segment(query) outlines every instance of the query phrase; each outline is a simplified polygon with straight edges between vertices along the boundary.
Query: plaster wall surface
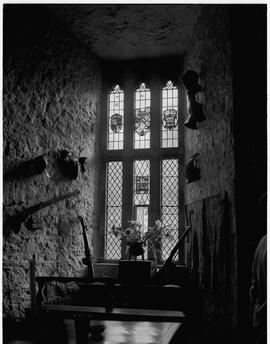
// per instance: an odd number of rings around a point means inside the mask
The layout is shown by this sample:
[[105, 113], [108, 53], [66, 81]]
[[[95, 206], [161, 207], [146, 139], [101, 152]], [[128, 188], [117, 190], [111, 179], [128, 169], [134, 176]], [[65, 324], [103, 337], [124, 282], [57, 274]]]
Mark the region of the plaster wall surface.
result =
[[[29, 261], [34, 253], [37, 258], [36, 275], [53, 275], [70, 276], [81, 273], [83, 266], [81, 261], [84, 256], [84, 250], [81, 226], [74, 209], [74, 201], [79, 200], [77, 207], [80, 214], [84, 216], [88, 231], [90, 244], [94, 225], [96, 169], [95, 125], [98, 114], [101, 85], [101, 68], [96, 59], [75, 39], [41, 6], [29, 5], [24, 6], [4, 5], [4, 58], [3, 81], [3, 158], [4, 176], [23, 162], [44, 154], [47, 160], [47, 169], [42, 173], [26, 178], [4, 179], [3, 190], [4, 217], [3, 260], [3, 317], [19, 318], [24, 317], [25, 309], [30, 306]], [[81, 195], [54, 204], [39, 211], [33, 215], [34, 222], [40, 222], [37, 230], [29, 230], [23, 224], [19, 232], [6, 224], [8, 216], [38, 203], [77, 189]], [[86, 157], [85, 172], [79, 171], [77, 179], [72, 179], [64, 176], [57, 162], [58, 152], [63, 149], [68, 150], [76, 161], [80, 156]]]

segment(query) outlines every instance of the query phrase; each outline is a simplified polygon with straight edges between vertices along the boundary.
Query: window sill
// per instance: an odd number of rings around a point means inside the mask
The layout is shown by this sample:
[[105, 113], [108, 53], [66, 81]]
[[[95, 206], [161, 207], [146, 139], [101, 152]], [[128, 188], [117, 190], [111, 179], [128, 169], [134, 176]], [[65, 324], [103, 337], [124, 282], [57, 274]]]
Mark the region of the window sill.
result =
[[[96, 278], [105, 277], [113, 278], [117, 279], [118, 273], [118, 260], [111, 261], [107, 260], [102, 261], [93, 263], [95, 275]], [[186, 272], [188, 266], [177, 264], [176, 263], [176, 267], [179, 272]], [[162, 265], [158, 263], [157, 268], [160, 269]]]

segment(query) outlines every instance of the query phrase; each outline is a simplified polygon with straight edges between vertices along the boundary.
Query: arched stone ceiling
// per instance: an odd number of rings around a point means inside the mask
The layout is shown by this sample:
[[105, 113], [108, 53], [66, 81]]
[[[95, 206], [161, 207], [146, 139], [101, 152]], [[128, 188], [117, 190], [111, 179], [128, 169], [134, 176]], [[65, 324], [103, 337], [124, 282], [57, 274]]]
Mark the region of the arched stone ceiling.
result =
[[143, 58], [158, 57], [168, 55], [184, 54], [187, 48], [193, 29], [203, 5], [191, 4], [77, 4], [56, 4], [47, 6], [69, 29], [75, 37], [84, 43], [97, 56], [101, 58], [123, 60], [139, 58]]

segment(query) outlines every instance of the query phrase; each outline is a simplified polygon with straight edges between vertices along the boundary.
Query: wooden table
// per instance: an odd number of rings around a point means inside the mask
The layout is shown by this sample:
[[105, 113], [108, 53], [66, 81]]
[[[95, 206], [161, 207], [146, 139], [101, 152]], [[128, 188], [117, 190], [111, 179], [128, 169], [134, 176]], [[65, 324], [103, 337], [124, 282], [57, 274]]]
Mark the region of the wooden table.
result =
[[[167, 322], [144, 322], [132, 321], [134, 322], [126, 321], [100, 321], [96, 322], [93, 322], [93, 328], [97, 325], [104, 325], [105, 329], [100, 335], [94, 335], [94, 334], [89, 337], [89, 343], [101, 344], [117, 344], [121, 343], [130, 344], [169, 344], [174, 335], [181, 325], [181, 323]], [[90, 332], [91, 334], [91, 327]]]
[[[41, 308], [41, 314], [48, 317], [57, 316], [63, 319], [74, 319], [75, 323], [76, 344], [89, 344], [89, 324], [90, 320], [98, 320], [103, 321], [105, 328], [104, 334], [102, 336], [100, 343], [113, 344], [127, 343], [130, 344], [160, 344], [165, 344], [169, 343], [171, 339], [180, 326], [185, 319], [185, 314], [180, 311], [144, 309], [115, 308], [109, 311], [102, 307], [73, 306], [65, 305], [43, 305]], [[98, 343], [98, 341], [93, 341], [93, 343]]]

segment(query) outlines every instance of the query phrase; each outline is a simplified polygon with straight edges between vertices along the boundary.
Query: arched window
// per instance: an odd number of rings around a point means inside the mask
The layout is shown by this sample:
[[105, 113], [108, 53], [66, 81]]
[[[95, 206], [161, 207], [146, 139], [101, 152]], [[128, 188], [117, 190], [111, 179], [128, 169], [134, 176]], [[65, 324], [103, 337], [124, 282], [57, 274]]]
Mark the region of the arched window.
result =
[[[108, 83], [106, 92], [108, 101], [102, 113], [107, 113], [107, 124], [100, 130], [107, 133], [107, 145], [102, 144], [104, 137], [101, 132], [101, 156], [100, 175], [101, 183], [99, 223], [98, 227], [100, 232], [104, 231], [104, 260], [115, 260], [125, 257], [126, 249], [121, 242], [113, 233], [113, 226], [127, 228], [129, 220], [138, 220], [142, 225], [142, 232], [153, 226], [156, 220], [160, 219], [163, 225], [170, 229], [170, 238], [162, 237], [157, 259], [160, 263], [167, 258], [184, 230], [184, 202], [183, 198], [184, 178], [184, 149], [183, 126], [185, 115], [184, 89], [179, 92], [180, 86], [176, 79], [167, 78], [167, 79], [152, 75], [146, 79], [142, 78], [138, 81], [136, 70], [131, 68], [128, 73], [122, 73], [119, 80], [115, 79], [115, 84]], [[184, 252], [179, 252], [177, 259], [183, 263]], [[151, 254], [146, 249], [145, 258], [151, 258]], [[132, 76], [126, 80], [126, 75]]]

